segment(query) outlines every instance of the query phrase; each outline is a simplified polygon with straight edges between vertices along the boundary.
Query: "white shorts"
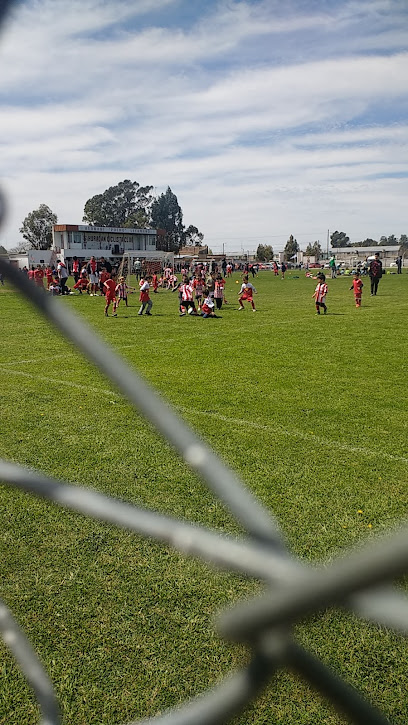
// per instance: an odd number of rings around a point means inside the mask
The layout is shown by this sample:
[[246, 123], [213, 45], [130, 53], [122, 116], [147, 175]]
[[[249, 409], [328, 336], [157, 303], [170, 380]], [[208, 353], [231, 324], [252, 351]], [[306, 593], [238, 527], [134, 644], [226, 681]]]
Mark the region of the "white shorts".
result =
[[90, 283], [93, 284], [98, 284], [98, 275], [96, 274], [92, 274], [91, 272], [90, 277]]

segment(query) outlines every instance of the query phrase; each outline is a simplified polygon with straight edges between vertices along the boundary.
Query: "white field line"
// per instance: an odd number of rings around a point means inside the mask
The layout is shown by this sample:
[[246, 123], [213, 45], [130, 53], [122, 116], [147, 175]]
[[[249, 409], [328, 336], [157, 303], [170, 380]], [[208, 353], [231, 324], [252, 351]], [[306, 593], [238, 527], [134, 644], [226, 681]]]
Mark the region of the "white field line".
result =
[[[23, 360], [17, 360], [6, 362], [0, 362], [0, 367], [12, 365], [29, 364], [35, 364], [49, 362], [50, 356], [42, 358]], [[57, 355], [53, 354], [51, 359], [54, 360], [60, 358], [66, 357], [66, 353], [62, 353]]]
[[321, 445], [330, 447], [334, 449], [342, 450], [353, 453], [358, 453], [369, 456], [385, 458], [392, 461], [398, 461], [408, 463], [408, 458], [388, 453], [380, 449], [374, 450], [364, 447], [357, 447], [329, 439], [323, 438], [313, 433], [307, 433], [292, 428], [288, 429], [281, 427], [275, 427], [241, 419], [237, 419], [224, 416], [218, 413], [208, 412], [185, 407], [177, 406], [179, 410], [196, 415], [206, 415], [215, 418], [224, 422], [245, 428], [250, 427], [260, 430], [264, 430], [270, 433], [289, 436]]
[[[50, 356], [45, 357], [33, 359], [27, 359], [8, 361], [0, 361], [0, 368], [4, 366], [14, 366], [22, 364], [35, 364], [48, 363], [50, 360]], [[66, 358], [70, 355], [80, 355], [80, 353], [73, 350], [67, 350], [59, 354], [52, 354], [52, 360], [62, 358]], [[119, 345], [116, 349], [121, 350], [127, 349], [131, 349], [135, 347], [136, 343], [131, 344]], [[175, 339], [170, 338], [166, 338], [166, 343], [175, 341]]]
[[53, 385], [57, 385], [63, 389], [65, 386], [88, 392], [113, 396], [118, 395], [118, 393], [108, 389], [90, 387], [90, 386], [61, 379], [62, 378], [53, 378], [46, 376], [37, 375], [27, 372], [17, 370], [3, 369], [3, 364], [0, 364], [0, 369], [7, 373], [9, 375], [15, 375], [23, 377]]
[[[238, 426], [243, 428], [248, 427], [274, 434], [293, 437], [318, 445], [361, 455], [406, 463], [408, 464], [408, 458], [403, 456], [388, 453], [381, 449], [373, 449], [351, 445], [319, 436], [312, 433], [307, 433], [293, 428], [289, 429], [277, 426], [265, 425], [258, 422], [224, 416], [220, 413], [204, 411], [182, 406], [174, 406], [181, 412], [198, 416], [206, 416], [211, 417], [231, 425]], [[63, 387], [65, 386], [91, 393], [107, 395], [113, 397], [122, 395], [118, 392], [110, 389], [96, 388], [82, 384], [45, 376], [36, 375], [26, 372], [8, 369], [4, 372]], [[0, 364], [0, 370], [4, 367]]]

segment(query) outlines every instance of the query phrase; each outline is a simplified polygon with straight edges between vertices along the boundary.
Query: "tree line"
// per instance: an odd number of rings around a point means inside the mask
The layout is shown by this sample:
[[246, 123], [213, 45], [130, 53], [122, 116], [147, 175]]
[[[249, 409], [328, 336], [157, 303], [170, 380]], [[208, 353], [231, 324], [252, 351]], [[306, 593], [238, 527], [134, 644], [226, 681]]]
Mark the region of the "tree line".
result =
[[[379, 241], [368, 238], [360, 242], [350, 242], [350, 238], [343, 232], [335, 231], [330, 235], [331, 245], [332, 249], [347, 247], [370, 247], [399, 246], [399, 253], [404, 256], [408, 254], [408, 236], [402, 233], [398, 240], [395, 235], [385, 236], [381, 236]], [[286, 261], [289, 261], [295, 257], [300, 250], [300, 247], [295, 237], [291, 234], [284, 248], [284, 256]], [[269, 261], [273, 259], [273, 251], [272, 246], [259, 244], [256, 253], [256, 259], [261, 262], [265, 261]], [[317, 260], [324, 256], [319, 240], [308, 244], [304, 252], [307, 257], [313, 257]]]
[[388, 246], [407, 245], [408, 241], [407, 235], [403, 234], [400, 235], [399, 239], [393, 234], [386, 236], [385, 235], [381, 236], [379, 240], [375, 240], [371, 238], [367, 238], [362, 241], [356, 242], [350, 242], [350, 238], [343, 232], [335, 231], [330, 236], [332, 248], [345, 247], [357, 247]]
[[[183, 211], [170, 187], [163, 193], [157, 197], [152, 193], [154, 186], [142, 186], [136, 181], [125, 180], [86, 200], [82, 222], [92, 226], [123, 228], [149, 228], [163, 230], [157, 239], [157, 248], [163, 251], [177, 252], [184, 245], [201, 246], [204, 236], [194, 224], [185, 228], [183, 221]], [[52, 246], [52, 226], [58, 222], [57, 215], [45, 204], [41, 204], [38, 209], [32, 211], [24, 218], [20, 231], [25, 241], [20, 243], [12, 252], [25, 252], [29, 249], [46, 250]]]

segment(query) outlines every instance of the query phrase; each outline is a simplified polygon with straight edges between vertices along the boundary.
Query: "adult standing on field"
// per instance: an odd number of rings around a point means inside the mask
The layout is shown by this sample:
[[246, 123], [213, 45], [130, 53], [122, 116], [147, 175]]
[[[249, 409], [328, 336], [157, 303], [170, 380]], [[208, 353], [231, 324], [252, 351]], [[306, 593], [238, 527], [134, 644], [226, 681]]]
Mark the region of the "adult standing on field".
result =
[[337, 271], [335, 255], [333, 254], [329, 261], [329, 265], [331, 272], [331, 278], [334, 279], [337, 277]]
[[70, 292], [67, 286], [68, 272], [66, 266], [62, 260], [59, 260], [57, 264], [57, 272], [60, 285], [61, 289], [61, 295], [68, 295]]
[[109, 276], [111, 275], [112, 271], [112, 264], [107, 260], [103, 257], [100, 258], [101, 268], [105, 268], [105, 269]]
[[139, 281], [141, 278], [141, 272], [142, 266], [141, 262], [139, 258], [137, 258], [134, 263], [134, 271], [136, 279], [136, 281]]
[[403, 260], [401, 255], [399, 255], [396, 260], [397, 268], [397, 274], [402, 274], [402, 264]]
[[377, 296], [378, 283], [382, 276], [383, 272], [382, 263], [379, 257], [379, 252], [376, 252], [373, 260], [371, 260], [369, 267], [369, 274], [371, 282], [371, 296]]

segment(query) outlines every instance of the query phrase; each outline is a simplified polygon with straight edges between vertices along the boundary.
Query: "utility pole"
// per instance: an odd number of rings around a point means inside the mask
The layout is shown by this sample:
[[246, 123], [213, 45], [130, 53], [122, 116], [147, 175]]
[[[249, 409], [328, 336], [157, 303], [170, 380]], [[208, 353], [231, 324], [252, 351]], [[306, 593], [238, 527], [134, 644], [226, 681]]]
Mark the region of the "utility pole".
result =
[[327, 231], [327, 258], [329, 258], [329, 228]]

